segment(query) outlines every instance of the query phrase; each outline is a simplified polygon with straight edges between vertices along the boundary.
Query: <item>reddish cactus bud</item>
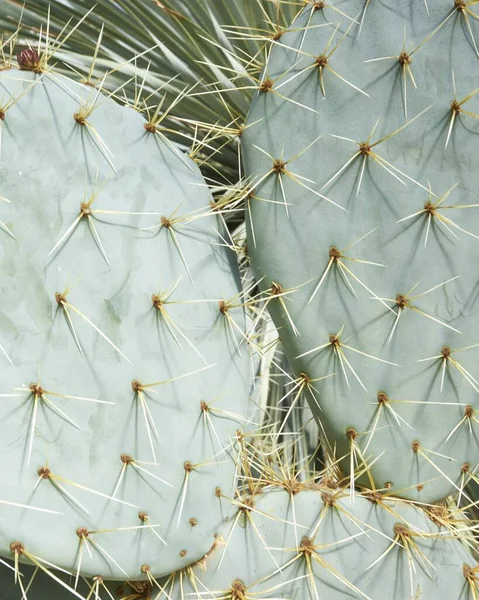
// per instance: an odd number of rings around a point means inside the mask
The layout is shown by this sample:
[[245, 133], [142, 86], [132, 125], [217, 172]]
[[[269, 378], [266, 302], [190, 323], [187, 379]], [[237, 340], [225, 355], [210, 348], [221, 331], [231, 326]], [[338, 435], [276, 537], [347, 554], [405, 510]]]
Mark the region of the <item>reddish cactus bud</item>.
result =
[[22, 70], [37, 72], [39, 71], [40, 56], [36, 50], [32, 48], [26, 48], [17, 54], [17, 60], [19, 68]]

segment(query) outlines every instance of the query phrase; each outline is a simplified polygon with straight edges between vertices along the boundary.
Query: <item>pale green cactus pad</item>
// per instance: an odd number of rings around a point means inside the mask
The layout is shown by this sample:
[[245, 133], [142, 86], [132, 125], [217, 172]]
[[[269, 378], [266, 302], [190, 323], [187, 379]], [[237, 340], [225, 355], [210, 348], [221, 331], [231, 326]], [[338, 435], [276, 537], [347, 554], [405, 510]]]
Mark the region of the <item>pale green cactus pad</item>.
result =
[[[226, 597], [229, 590], [232, 599], [253, 597], [266, 598], [313, 599], [325, 597], [333, 599], [360, 598], [402, 600], [416, 597], [426, 600], [437, 598], [472, 598], [463, 570], [465, 563], [472, 568], [466, 574], [474, 579], [475, 562], [458, 540], [447, 539], [444, 528], [439, 527], [419, 509], [395, 500], [381, 500], [377, 503], [364, 497], [351, 498], [348, 490], [299, 491], [293, 494], [270, 487], [267, 492], [254, 498], [248, 517], [243, 514], [226, 529], [224, 541], [210, 557], [184, 577], [188, 591], [179, 592], [179, 579], [166, 590], [174, 600], [184, 600], [196, 590], [215, 590], [215, 598]], [[233, 596], [235, 587], [244, 594]]]
[[309, 401], [346, 475], [354, 476], [367, 486], [425, 502], [434, 502], [455, 491], [460, 494], [478, 464], [479, 322], [477, 315], [479, 256], [478, 150], [479, 146], [478, 21], [477, 3], [463, 0], [405, 1], [352, 0], [341, 2], [308, 2], [288, 31], [273, 44], [244, 134], [243, 156], [252, 191], [248, 197], [249, 251], [258, 280], [271, 297], [268, 304], [297, 377], [310, 384]]
[[[211, 195], [194, 161], [178, 152], [157, 129], [154, 117], [148, 124], [139, 112], [120, 105], [93, 88], [76, 83], [47, 69], [43, 74], [11, 69], [0, 73], [1, 155], [0, 159], [1, 285], [0, 342], [2, 346], [0, 397], [0, 556], [30, 563], [60, 567], [76, 577], [140, 578], [145, 563], [158, 577], [199, 559], [210, 547], [225, 517], [219, 491], [230, 496], [234, 491], [236, 431], [246, 425], [251, 378], [250, 361], [242, 340], [246, 317], [239, 297], [241, 286], [236, 261], [217, 234], [222, 226], [210, 205]], [[34, 69], [35, 53], [23, 56], [23, 66]]]

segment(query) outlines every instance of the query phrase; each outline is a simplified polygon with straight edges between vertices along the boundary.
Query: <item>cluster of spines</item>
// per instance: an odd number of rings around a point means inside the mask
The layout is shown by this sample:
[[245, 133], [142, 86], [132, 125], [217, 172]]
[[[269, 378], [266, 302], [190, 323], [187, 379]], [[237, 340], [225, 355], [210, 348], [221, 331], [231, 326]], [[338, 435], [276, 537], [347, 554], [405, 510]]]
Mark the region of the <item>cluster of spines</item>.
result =
[[[304, 574], [313, 595], [321, 594], [322, 589], [315, 579], [314, 572], [318, 567], [331, 574], [339, 583], [359, 596], [370, 597], [350, 582], [346, 574], [339, 573], [327, 560], [321, 551], [328, 547], [320, 543], [320, 525], [329, 509], [335, 511], [357, 527], [360, 532], [351, 536], [351, 540], [364, 534], [364, 527], [368, 526], [338, 502], [349, 495], [350, 490], [341, 486], [332, 474], [331, 467], [316, 470], [313, 463], [302, 469], [293, 463], [290, 456], [291, 445], [271, 442], [273, 431], [263, 432], [261, 449], [254, 443], [254, 438], [242, 440], [241, 472], [243, 482], [237, 490], [234, 498], [225, 497], [219, 489], [218, 496], [224, 498], [235, 507], [236, 514], [231, 517], [223, 534], [217, 536], [210, 550], [201, 560], [182, 569], [159, 581], [152, 576], [146, 563], [142, 568], [142, 574], [147, 576], [147, 581], [140, 582], [130, 581], [115, 589], [121, 598], [188, 598], [187, 586], [199, 593], [234, 600], [243, 600], [250, 594], [256, 595], [255, 586], [273, 579], [280, 572], [284, 572], [294, 564], [304, 564]], [[377, 491], [364, 489], [357, 492], [358, 496], [365, 498], [385, 511], [395, 515], [397, 520], [392, 532], [386, 535], [391, 542], [380, 555], [371, 560], [368, 570], [374, 568], [391, 552], [404, 556], [411, 574], [419, 567], [431, 576], [430, 570], [434, 568], [428, 561], [420, 546], [421, 539], [433, 538], [439, 540], [446, 535], [460, 540], [467, 546], [475, 547], [473, 536], [475, 528], [461, 509], [450, 507], [443, 503], [419, 508], [438, 529], [437, 533], [425, 533], [403, 519], [388, 503], [388, 495]], [[267, 515], [256, 507], [256, 499], [279, 490], [287, 491], [293, 506], [298, 494], [314, 491], [320, 495], [322, 508], [314, 531], [306, 533], [299, 529], [295, 531], [296, 547], [285, 549], [295, 554], [286, 563], [278, 562], [269, 549], [255, 523], [255, 514], [277, 520], [274, 515]], [[239, 526], [245, 527], [257, 538], [272, 562], [272, 570], [270, 575], [254, 582], [246, 581], [239, 578], [233, 579], [228, 589], [210, 590], [201, 582], [201, 572], [207, 572], [211, 560], [221, 554], [216, 567], [220, 569], [234, 531]], [[478, 567], [464, 562], [463, 571], [466, 597], [474, 600], [479, 590]], [[295, 583], [284, 573], [284, 580], [280, 584], [274, 583], [262, 594], [275, 592], [281, 593], [280, 589]], [[284, 523], [278, 519], [277, 527], [288, 525], [296, 527], [293, 522]], [[250, 465], [254, 465], [258, 472], [253, 477], [250, 472]], [[414, 575], [412, 581], [413, 591], [417, 586]], [[92, 585], [92, 590], [96, 584], [96, 579]], [[347, 539], [340, 542], [347, 543]]]

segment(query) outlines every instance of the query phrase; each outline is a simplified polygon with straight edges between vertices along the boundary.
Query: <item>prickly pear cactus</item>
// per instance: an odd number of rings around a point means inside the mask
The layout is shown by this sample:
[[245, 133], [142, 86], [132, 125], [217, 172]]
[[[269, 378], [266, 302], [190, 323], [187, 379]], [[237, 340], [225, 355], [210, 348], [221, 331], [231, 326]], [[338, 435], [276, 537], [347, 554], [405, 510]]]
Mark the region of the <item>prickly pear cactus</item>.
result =
[[291, 27], [273, 42], [243, 137], [243, 155], [250, 186], [247, 203], [250, 257], [298, 381], [308, 387], [309, 402], [346, 475], [370, 487], [424, 502], [434, 502], [456, 491], [461, 496], [478, 463], [477, 429], [479, 328], [477, 283], [479, 272], [479, 206], [477, 198], [477, 164], [479, 104], [477, 2], [464, 0], [409, 1], [352, 0], [340, 3], [308, 1]]
[[236, 431], [246, 422], [251, 378], [248, 352], [241, 344], [245, 320], [238, 269], [216, 232], [221, 226], [210, 206], [211, 196], [196, 164], [166, 141], [159, 128], [160, 112], [156, 110], [149, 121], [131, 107], [123, 107], [90, 86], [79, 84], [55, 73], [33, 49], [19, 55], [19, 69], [8, 68], [0, 72], [1, 155], [0, 159], [2, 296], [0, 335], [2, 348], [0, 402], [1, 477], [0, 488], [0, 556], [35, 565], [39, 569], [58, 567], [73, 575], [73, 589], [83, 576], [119, 579], [146, 577], [144, 565], [158, 577], [199, 559], [209, 550], [225, 517], [222, 496], [234, 493]]
[[[308, 490], [307, 484], [292, 494], [283, 489], [269, 487], [267, 492], [243, 503], [238, 520], [234, 519], [215, 551], [194, 569], [182, 575], [191, 594], [198, 590], [218, 591], [233, 600], [251, 597], [269, 598], [314, 599], [326, 596], [335, 600], [354, 598], [402, 600], [406, 598], [433, 598], [439, 593], [451, 598], [459, 598], [469, 586], [468, 577], [475, 586], [475, 562], [460, 542], [444, 535], [446, 530], [433, 522], [418, 508], [396, 501], [376, 501], [362, 497], [351, 499], [350, 490]], [[165, 589], [174, 600], [183, 600], [189, 596], [180, 590], [180, 577], [171, 577], [171, 588]]]
[[316, 599], [325, 596], [334, 599], [355, 598], [400, 600], [418, 598], [431, 599], [440, 594], [451, 598], [470, 597], [471, 589], [476, 589], [474, 560], [458, 539], [448, 539], [445, 528], [430, 520], [420, 509], [397, 501], [378, 501], [362, 497], [351, 500], [349, 490], [310, 490], [306, 484], [292, 495], [283, 489], [269, 486], [267, 492], [243, 497], [238, 511], [210, 551], [198, 564], [174, 574], [161, 583], [161, 589], [152, 581], [152, 595], [162, 599], [185, 600], [200, 592], [202, 597], [237, 599], [254, 598]]

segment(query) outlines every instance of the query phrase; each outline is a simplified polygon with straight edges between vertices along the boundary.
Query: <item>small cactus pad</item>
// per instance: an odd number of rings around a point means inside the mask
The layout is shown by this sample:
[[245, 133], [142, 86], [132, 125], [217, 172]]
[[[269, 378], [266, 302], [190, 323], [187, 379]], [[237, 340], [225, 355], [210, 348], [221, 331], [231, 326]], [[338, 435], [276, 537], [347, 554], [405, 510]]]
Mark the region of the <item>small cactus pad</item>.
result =
[[137, 110], [120, 105], [91, 86], [76, 83], [48, 69], [36, 74], [35, 55], [21, 57], [22, 70], [8, 69], [0, 72], [1, 153], [0, 158], [0, 247], [2, 264], [0, 330], [1, 355], [0, 412], [0, 556], [23, 562], [60, 567], [78, 579], [83, 576], [114, 579], [141, 578], [141, 565], [148, 564], [157, 577], [198, 559], [208, 550], [225, 517], [218, 489], [228, 496], [234, 489], [236, 431], [246, 423], [251, 380], [248, 352], [240, 344], [245, 325], [244, 309], [238, 299], [242, 287], [236, 262], [217, 233], [221, 225], [211, 205], [212, 198], [196, 164], [166, 140], [156, 117], [147, 122]]
[[357, 481], [374, 489], [385, 489], [406, 498], [433, 503], [453, 492], [462, 495], [465, 483], [473, 477], [478, 462], [479, 358], [478, 279], [479, 275], [479, 220], [477, 151], [479, 141], [478, 18], [476, 2], [461, 0], [380, 0], [361, 0], [316, 2], [306, 1], [300, 15], [271, 48], [243, 138], [243, 153], [250, 189], [248, 199], [249, 253], [260, 285], [271, 294], [268, 304], [295, 373], [311, 382], [310, 404], [322, 426], [327, 444], [353, 485]]
[[[349, 489], [313, 491], [299, 485], [300, 491], [293, 493], [270, 486], [268, 491], [243, 503], [252, 505], [248, 515], [243, 514], [249, 509], [242, 507], [239, 518], [233, 518], [216, 549], [193, 569], [182, 572], [184, 591], [180, 590], [181, 574], [170, 577], [171, 587], [165, 587], [172, 600], [185, 600], [197, 590], [221, 590], [224, 596], [233, 600], [245, 598], [293, 598], [309, 600], [325, 597], [335, 600], [354, 598], [403, 600], [417, 598], [432, 600], [436, 598], [473, 598], [468, 585], [476, 587], [475, 562], [458, 539], [450, 539], [447, 528], [432, 520], [422, 510], [394, 499], [356, 497], [352, 500]], [[472, 582], [465, 580], [464, 565], [471, 565], [467, 573]], [[444, 524], [451, 517], [444, 508]], [[233, 595], [236, 585], [244, 594]]]

